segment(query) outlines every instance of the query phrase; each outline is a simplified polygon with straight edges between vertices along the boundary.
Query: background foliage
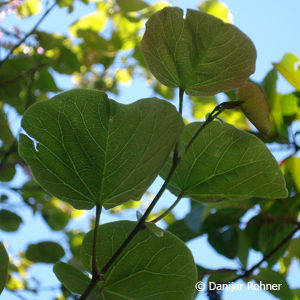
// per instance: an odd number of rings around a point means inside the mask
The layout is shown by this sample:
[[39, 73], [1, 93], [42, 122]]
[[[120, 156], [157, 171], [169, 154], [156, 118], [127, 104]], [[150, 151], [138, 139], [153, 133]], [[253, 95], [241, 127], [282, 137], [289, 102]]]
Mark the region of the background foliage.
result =
[[[8, 239], [2, 240], [10, 257], [8, 280], [5, 293], [30, 299], [36, 294], [40, 297], [43, 290], [49, 288], [40, 284], [33, 271], [38, 263], [53, 264], [63, 256], [66, 261], [72, 257], [72, 264], [78, 265], [79, 250], [86, 228], [93, 225], [93, 218], [88, 214], [83, 217], [82, 212], [47, 194], [32, 180], [32, 176], [17, 151], [17, 142], [20, 127], [9, 116], [21, 116], [28, 107], [36, 102], [45, 100], [62, 90], [64, 80], [72, 79], [73, 87], [90, 88], [107, 91], [115, 97], [119, 96], [122, 87], [138, 77], [142, 77], [152, 89], [154, 95], [172, 101], [177, 95], [173, 88], [164, 86], [154, 79], [147, 68], [140, 49], [140, 44], [145, 22], [154, 12], [170, 4], [163, 2], [150, 4], [140, 0], [81, 2], [94, 7], [93, 12], [81, 17], [69, 26], [69, 32], [64, 34], [53, 32], [50, 27], [47, 31], [40, 31], [39, 24], [56, 8], [72, 13], [74, 6], [73, 0], [63, 0], [53, 3], [36, 0], [0, 2], [2, 23], [0, 29], [1, 43], [0, 80], [0, 176], [1, 183], [0, 208], [0, 231], [14, 233], [33, 215], [40, 215], [53, 234], [33, 243], [25, 243], [21, 251], [15, 252]], [[296, 122], [300, 117], [299, 99], [300, 81], [300, 60], [295, 54], [287, 53], [265, 76], [262, 81], [249, 83], [247, 90], [255, 95], [257, 86], [264, 92], [270, 111], [271, 132], [268, 136], [258, 133], [239, 110], [227, 111], [221, 115], [222, 119], [242, 129], [252, 132], [272, 147], [289, 150], [289, 155], [279, 162], [289, 189], [289, 197], [285, 199], [259, 199], [253, 198], [243, 202], [229, 201], [225, 203], [200, 205], [191, 201], [190, 206], [195, 208], [180, 220], [172, 213], [160, 224], [186, 242], [207, 234], [209, 244], [221, 255], [237, 263], [235, 268], [212, 269], [198, 265], [198, 278], [208, 280], [230, 280], [241, 274], [250, 275], [246, 280], [284, 282], [284, 288], [273, 295], [281, 299], [300, 299], [299, 289], [292, 290], [285, 281], [293, 261], [300, 258], [300, 237], [293, 237], [268, 259], [266, 264], [248, 274], [245, 270], [249, 270], [248, 255], [253, 250], [265, 255], [274, 249], [299, 223], [298, 219], [300, 200], [300, 160], [297, 154], [299, 147], [299, 127]], [[201, 97], [188, 96], [184, 100], [190, 103], [189, 119], [202, 119], [223, 99], [236, 99], [242, 95], [241, 90], [215, 96]], [[227, 7], [217, 1], [212, 0], [199, 3], [199, 10], [213, 14], [227, 22], [232, 22], [232, 16]], [[22, 27], [9, 28], [5, 26], [5, 16], [10, 13], [22, 19], [37, 18], [31, 31], [23, 31]], [[118, 219], [121, 211], [145, 206], [144, 201], [126, 203], [109, 211], [113, 219]], [[279, 73], [294, 87], [294, 92], [287, 94], [279, 94], [276, 87]], [[69, 294], [66, 288], [57, 284], [52, 299], [65, 299]], [[5, 279], [0, 278], [0, 290]], [[264, 129], [266, 124], [261, 124], [260, 129]], [[218, 296], [210, 294], [211, 299]], [[5, 250], [1, 245], [0, 253]], [[5, 253], [0, 258], [5, 260]], [[5, 261], [0, 265], [5, 267]]]

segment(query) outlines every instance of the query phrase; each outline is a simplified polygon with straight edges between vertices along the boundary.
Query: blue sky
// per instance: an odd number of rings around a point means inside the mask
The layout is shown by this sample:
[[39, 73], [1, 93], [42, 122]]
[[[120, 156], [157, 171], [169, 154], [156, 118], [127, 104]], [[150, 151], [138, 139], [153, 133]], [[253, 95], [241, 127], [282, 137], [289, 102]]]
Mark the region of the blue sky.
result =
[[[300, 57], [300, 41], [299, 37], [300, 21], [299, 15], [300, 9], [300, 0], [223, 0], [234, 16], [234, 24], [250, 37], [256, 46], [258, 56], [255, 74], [251, 77], [255, 80], [261, 81], [265, 75], [272, 67], [272, 63], [280, 61], [285, 53], [291, 52]], [[62, 235], [58, 233], [53, 236], [53, 231], [49, 231], [44, 222], [37, 216], [33, 217], [29, 211], [21, 209], [17, 210], [25, 214], [25, 223], [17, 233], [7, 234], [1, 232], [0, 239], [8, 241], [12, 252], [23, 249], [25, 242], [35, 242], [48, 239], [52, 240], [61, 239]], [[201, 237], [188, 244], [194, 255], [196, 262], [205, 266], [213, 268], [224, 267], [236, 267], [237, 265], [215, 253], [208, 243], [206, 237]], [[73, 14], [67, 15], [66, 10], [56, 9], [50, 14], [40, 28], [46, 30], [57, 31], [67, 33], [68, 26], [81, 16], [91, 11], [92, 7], [77, 3]], [[126, 103], [152, 95], [142, 79], [136, 78], [130, 87], [123, 87], [120, 96], [116, 100]], [[225, 293], [224, 300], [243, 299], [260, 299], [264, 300], [275, 299], [269, 293], [248, 291], [244, 287], [243, 292]], [[41, 280], [45, 286], [52, 286], [57, 284], [55, 277], [47, 265], [40, 265], [31, 270]], [[188, 0], [171, 0], [170, 4], [184, 8], [195, 8], [200, 1]], [[294, 264], [289, 281], [292, 287], [299, 287], [300, 269]], [[177, 217], [184, 216], [188, 209], [188, 202], [185, 198], [176, 209]], [[292, 86], [280, 77], [279, 82], [279, 91], [286, 93], [292, 91]], [[22, 30], [29, 30], [40, 16], [36, 16], [30, 20], [22, 20]], [[89, 223], [82, 219], [71, 222], [70, 227], [80, 227], [87, 231]], [[70, 80], [61, 76], [56, 78], [59, 85], [64, 88], [70, 88]], [[167, 192], [160, 207], [167, 207], [168, 203], [172, 203], [173, 197]], [[5, 19], [6, 24], [17, 25], [21, 23], [12, 16]], [[260, 256], [253, 252], [250, 256], [249, 266], [257, 262]], [[53, 299], [53, 295], [47, 291], [39, 298], [32, 297], [29, 299]], [[18, 299], [5, 291], [0, 299]], [[102, 218], [102, 223], [115, 220], [106, 213]], [[20, 172], [13, 185], [18, 185], [23, 178]], [[157, 180], [152, 187], [152, 192], [156, 191], [161, 181]], [[124, 218], [135, 219], [134, 214], [124, 215]], [[18, 121], [14, 114], [9, 115], [16, 123], [16, 129]], [[15, 195], [11, 195], [17, 203], [21, 201]], [[201, 294], [197, 299], [207, 299], [207, 297]]]

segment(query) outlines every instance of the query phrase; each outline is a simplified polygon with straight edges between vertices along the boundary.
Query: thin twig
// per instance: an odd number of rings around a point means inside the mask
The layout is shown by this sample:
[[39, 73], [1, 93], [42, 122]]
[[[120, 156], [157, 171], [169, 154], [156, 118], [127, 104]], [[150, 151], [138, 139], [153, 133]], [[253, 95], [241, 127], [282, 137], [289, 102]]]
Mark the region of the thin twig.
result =
[[155, 223], [161, 220], [162, 219], [171, 212], [174, 208], [180, 201], [183, 196], [183, 192], [182, 191], [172, 205], [159, 216], [149, 222], [154, 223]]
[[38, 21], [32, 29], [32, 30], [27, 33], [18, 43], [14, 45], [6, 56], [1, 62], [0, 60], [0, 67], [8, 60], [15, 50], [23, 44], [27, 39], [29, 37], [32, 35], [40, 24], [52, 10], [56, 5], [57, 3], [55, 2], [49, 7]]

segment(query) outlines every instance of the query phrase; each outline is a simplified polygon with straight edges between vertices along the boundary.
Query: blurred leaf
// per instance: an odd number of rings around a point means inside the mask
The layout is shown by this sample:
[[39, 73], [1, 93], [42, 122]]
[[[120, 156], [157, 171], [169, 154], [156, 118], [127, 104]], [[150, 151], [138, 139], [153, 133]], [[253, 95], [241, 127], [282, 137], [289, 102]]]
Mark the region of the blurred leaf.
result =
[[36, 75], [37, 78], [34, 81], [35, 88], [42, 91], [46, 92], [50, 92], [51, 91], [56, 92], [60, 91], [57, 86], [53, 77], [48, 70], [40, 70]]
[[168, 226], [166, 230], [177, 236], [179, 238], [184, 242], [187, 242], [195, 238], [200, 235], [201, 235], [201, 232], [200, 231], [196, 233], [190, 229], [187, 225], [184, 218], [176, 221], [170, 225]]
[[91, 280], [89, 277], [79, 270], [68, 264], [61, 262], [59, 262], [54, 265], [53, 270], [56, 276], [63, 284], [67, 289], [74, 293], [81, 294], [83, 293], [89, 284]]
[[[294, 225], [284, 224], [281, 222], [274, 222], [272, 223], [265, 223], [261, 225], [259, 232], [257, 232], [257, 235], [260, 251], [262, 251], [264, 255], [268, 254], [272, 250], [294, 229]], [[269, 265], [273, 265], [282, 256], [289, 246], [289, 242], [282, 247], [273, 255], [268, 259]]]
[[144, 8], [148, 7], [148, 4], [145, 2], [141, 0], [116, 0], [117, 4], [118, 4], [122, 11], [127, 12], [138, 11], [144, 9]]
[[270, 284], [272, 287], [272, 284], [276, 284], [278, 288], [276, 289], [266, 289], [267, 291], [276, 297], [280, 299], [289, 300], [293, 300], [293, 294], [288, 285], [284, 276], [281, 274], [270, 269], [268, 269], [260, 268], [260, 271], [254, 278], [259, 285], [261, 281], [262, 284]]
[[60, 94], [46, 102], [40, 102], [29, 108], [24, 115], [22, 122], [22, 126], [29, 136], [33, 137], [37, 143], [37, 149], [28, 135], [20, 134], [19, 149], [21, 155], [29, 165], [36, 179], [44, 189], [56, 197], [69, 203], [78, 209], [90, 209], [97, 203], [102, 203], [105, 208], [111, 208], [129, 200], [139, 200], [152, 182], [165, 162], [175, 142], [183, 127], [182, 119], [173, 106], [167, 102], [153, 98], [140, 100], [129, 105], [123, 105], [107, 98], [106, 94], [97, 90], [77, 89]]
[[194, 232], [196, 233], [200, 231], [201, 226], [202, 222], [202, 216], [204, 208], [204, 205], [199, 205], [193, 208], [192, 208], [190, 213], [186, 215], [185, 220], [185, 222], [188, 228]]
[[289, 125], [296, 119], [299, 114], [300, 117], [300, 110], [298, 106], [298, 98], [293, 94], [286, 94], [288, 95], [283, 95], [280, 100], [280, 103], [283, 117], [285, 124]]
[[199, 10], [206, 13], [210, 14], [220, 19], [225, 22], [229, 23], [233, 23], [233, 17], [227, 6], [227, 5], [220, 1], [214, 0], [207, 0], [200, 2], [200, 4], [198, 6]]
[[0, 229], [4, 231], [11, 232], [17, 231], [19, 227], [22, 222], [22, 220], [20, 216], [8, 210], [4, 209], [0, 210]]
[[249, 239], [248, 237], [243, 230], [238, 229], [238, 241], [237, 256], [245, 269], [247, 268], [247, 263], [248, 259], [249, 249], [251, 248], [251, 244]]
[[[183, 18], [183, 11], [175, 7], [167, 7], [156, 13], [147, 21], [146, 30], [141, 43], [141, 49], [150, 70], [159, 81], [169, 87], [179, 87], [186, 91], [188, 95], [199, 95], [206, 96], [213, 95], [219, 92], [231, 90], [242, 85], [253, 72], [256, 58], [256, 51], [252, 43], [248, 37], [231, 24], [227, 24], [212, 16], [198, 11], [188, 9], [185, 18]], [[229, 38], [231, 42], [228, 43]]]
[[70, 249], [73, 255], [74, 256], [78, 258], [80, 257], [80, 251], [83, 239], [85, 235], [85, 233], [78, 230], [75, 230], [67, 232], [67, 237], [68, 235], [69, 241]]
[[216, 96], [204, 97], [200, 97], [190, 96], [189, 99], [192, 100], [192, 114], [194, 118], [199, 119], [203, 118], [209, 113], [211, 113], [217, 104], [217, 101]]
[[291, 157], [285, 161], [285, 173], [290, 173], [293, 181], [293, 184], [297, 190], [297, 192], [300, 192], [300, 158], [295, 156], [293, 156]]
[[[185, 245], [185, 244], [169, 232], [165, 231], [163, 237], [158, 238], [148, 229], [144, 229], [138, 233], [124, 250], [114, 266], [108, 270], [102, 283], [102, 295], [106, 298], [113, 298], [116, 294], [120, 297], [129, 299], [133, 298], [138, 299], [147, 298], [157, 299], [158, 295], [160, 299], [173, 299], [175, 294], [176, 296], [180, 290], [180, 299], [191, 299], [194, 293], [194, 286], [197, 279], [197, 272], [191, 252]], [[134, 227], [136, 223], [128, 221], [120, 221], [105, 224], [100, 226], [98, 230], [97, 264], [99, 269], [103, 267], [107, 260], [118, 248]], [[83, 242], [81, 256], [84, 266], [91, 272], [91, 257], [93, 234], [92, 230], [86, 236]], [[139, 283], [143, 284], [143, 289]]]
[[209, 242], [214, 248], [217, 252], [231, 259], [232, 259], [237, 256], [238, 246], [238, 235], [236, 229], [232, 227], [227, 227], [217, 230], [212, 230], [208, 231], [208, 240]]
[[168, 100], [173, 100], [175, 95], [175, 93], [174, 88], [170, 88], [166, 86], [161, 84], [160, 82], [156, 81], [155, 82], [153, 88], [155, 92], [164, 98]]
[[41, 2], [40, 0], [25, 0], [25, 2], [24, 2], [17, 6], [17, 7], [16, 11], [19, 17], [22, 18], [30, 17], [39, 13], [40, 12], [42, 7]]
[[[287, 192], [283, 176], [277, 162], [263, 143], [258, 138], [245, 132], [241, 131], [226, 123], [212, 122], [204, 129], [194, 141], [192, 145], [181, 160], [172, 178], [169, 183], [168, 188], [171, 192], [177, 195], [184, 191], [184, 195], [200, 202], [215, 202], [227, 199], [246, 199], [251, 197], [270, 198], [282, 198], [287, 197]], [[182, 150], [203, 123], [194, 122], [187, 125], [180, 139], [180, 146]], [[172, 153], [160, 175], [165, 179], [170, 169], [172, 162]]]
[[0, 241], [0, 294], [1, 294], [6, 284], [8, 275], [8, 268], [9, 258], [4, 246]]
[[281, 61], [278, 63], [273, 64], [274, 66], [288, 82], [294, 86], [296, 90], [300, 90], [300, 62], [299, 58], [295, 55], [291, 53], [286, 53], [288, 54], [285, 54]]
[[238, 99], [242, 101], [243, 103], [241, 107], [242, 110], [248, 119], [252, 122], [255, 127], [259, 130], [266, 136], [269, 134], [271, 125], [269, 118], [269, 107], [265, 96], [259, 87], [251, 82], [247, 82], [247, 83], [238, 89]]
[[55, 263], [65, 255], [65, 252], [63, 248], [57, 243], [49, 241], [43, 241], [45, 242], [40, 242], [36, 244], [29, 244], [27, 248], [25, 253], [25, 257], [29, 260], [36, 263], [40, 262], [43, 263]]
[[104, 27], [106, 24], [107, 20], [107, 16], [106, 12], [102, 10], [98, 10], [98, 11], [93, 12], [81, 18], [70, 26], [69, 29], [70, 34], [74, 36], [78, 36], [78, 33], [83, 30], [91, 30], [97, 32], [101, 31]]

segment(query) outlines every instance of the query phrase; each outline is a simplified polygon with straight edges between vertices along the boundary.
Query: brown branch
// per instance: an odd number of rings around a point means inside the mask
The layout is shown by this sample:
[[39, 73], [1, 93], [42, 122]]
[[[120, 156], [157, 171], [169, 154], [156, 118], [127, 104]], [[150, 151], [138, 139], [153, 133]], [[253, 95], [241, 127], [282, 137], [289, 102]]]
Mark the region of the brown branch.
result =
[[56, 5], [56, 2], [49, 7], [38, 21], [32, 29], [32, 30], [27, 33], [18, 43], [14, 45], [6, 56], [1, 62], [0, 60], [0, 67], [8, 60], [15, 50], [21, 46], [27, 39], [29, 37], [35, 32], [37, 28], [40, 24], [52, 10]]

